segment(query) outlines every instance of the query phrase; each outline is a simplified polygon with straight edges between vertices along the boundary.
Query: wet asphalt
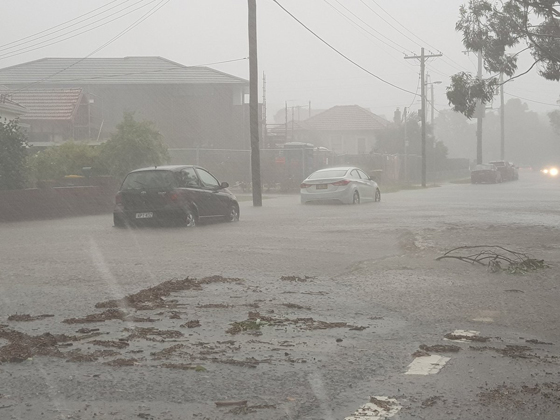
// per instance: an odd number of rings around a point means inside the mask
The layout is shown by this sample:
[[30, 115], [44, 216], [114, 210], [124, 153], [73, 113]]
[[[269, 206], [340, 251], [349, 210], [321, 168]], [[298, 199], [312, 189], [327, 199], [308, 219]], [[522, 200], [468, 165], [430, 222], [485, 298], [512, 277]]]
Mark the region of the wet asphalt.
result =
[[[99, 328], [105, 341], [127, 338], [126, 328], [149, 327], [183, 332], [178, 341], [131, 340], [120, 357], [137, 359], [133, 366], [106, 366], [104, 357], [92, 362], [71, 363], [62, 358], [36, 357], [21, 363], [6, 363], [0, 366], [0, 418], [13, 419], [121, 419], [142, 418], [165, 419], [344, 419], [374, 396], [389, 396], [400, 402], [399, 419], [523, 419], [530, 418], [557, 419], [560, 408], [560, 330], [558, 321], [560, 244], [560, 179], [551, 180], [534, 173], [522, 173], [520, 181], [494, 185], [447, 184], [437, 187], [382, 195], [382, 202], [352, 206], [300, 206], [298, 196], [269, 196], [260, 209], [243, 200], [240, 223], [215, 223], [193, 228], [147, 228], [124, 230], [113, 228], [110, 215], [0, 225], [0, 323], [35, 336], [44, 332], [74, 334], [80, 327]], [[149, 325], [116, 320], [84, 325], [67, 325], [62, 320], [100, 312], [95, 303], [124, 296], [173, 278], [217, 276], [240, 278], [241, 283], [217, 283], [172, 295], [180, 305], [172, 310], [130, 311], [134, 315], [158, 319]], [[552, 267], [522, 276], [488, 272], [485, 268], [450, 260], [435, 262], [435, 258], [451, 248], [468, 245], [501, 245], [543, 259]], [[440, 355], [450, 358], [438, 374], [422, 376], [404, 375], [420, 345], [448, 344], [443, 335], [456, 330], [472, 330], [489, 339], [484, 343], [455, 343], [461, 350]], [[233, 335], [226, 332], [233, 322], [248, 320], [249, 311], [283, 322], [262, 322], [258, 329]], [[6, 321], [8, 316], [15, 314], [51, 314], [55, 317], [29, 322]], [[247, 408], [217, 407], [215, 402], [247, 400]], [[332, 323], [326, 329], [309, 329], [301, 318]], [[87, 352], [100, 349], [86, 339], [71, 346]], [[201, 365], [199, 371], [163, 367], [164, 363]], [[183, 347], [161, 359], [157, 353], [179, 343]], [[200, 320], [199, 328], [180, 327], [188, 320]], [[282, 280], [281, 276], [299, 276], [303, 281]], [[502, 352], [515, 345], [518, 352]]]

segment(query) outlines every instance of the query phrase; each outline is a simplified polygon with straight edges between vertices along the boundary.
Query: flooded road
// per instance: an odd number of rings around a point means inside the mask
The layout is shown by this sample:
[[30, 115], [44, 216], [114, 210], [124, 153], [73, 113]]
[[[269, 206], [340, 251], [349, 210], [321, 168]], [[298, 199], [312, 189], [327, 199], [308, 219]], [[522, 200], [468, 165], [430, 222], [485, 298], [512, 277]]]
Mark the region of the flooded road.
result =
[[[560, 333], [557, 306], [559, 296], [557, 267], [560, 261], [560, 181], [522, 173], [520, 181], [494, 185], [447, 184], [437, 187], [382, 195], [382, 202], [355, 206], [301, 206], [297, 196], [276, 196], [265, 199], [261, 209], [242, 201], [240, 223], [217, 223], [190, 229], [114, 229], [108, 215], [0, 225], [0, 325], [0, 346], [10, 345], [21, 360], [5, 360], [0, 369], [0, 418], [144, 419], [343, 419], [368, 410], [372, 418], [491, 419], [557, 418], [560, 402]], [[458, 261], [434, 259], [453, 247], [498, 244], [543, 259], [552, 267], [523, 275], [496, 273]], [[28, 321], [9, 315], [51, 316]]]

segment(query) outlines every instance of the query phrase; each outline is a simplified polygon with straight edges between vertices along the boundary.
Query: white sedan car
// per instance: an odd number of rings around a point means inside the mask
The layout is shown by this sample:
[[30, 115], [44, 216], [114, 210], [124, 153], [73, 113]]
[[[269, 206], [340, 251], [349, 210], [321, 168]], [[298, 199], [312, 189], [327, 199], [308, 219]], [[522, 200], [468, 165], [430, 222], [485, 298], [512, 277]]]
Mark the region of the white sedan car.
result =
[[377, 183], [370, 178], [364, 171], [356, 167], [336, 167], [334, 168], [322, 169], [315, 172], [305, 179], [301, 185], [301, 204], [312, 202], [324, 201], [329, 202], [341, 202], [347, 204], [357, 204], [368, 201], [377, 202], [381, 200], [381, 194]]

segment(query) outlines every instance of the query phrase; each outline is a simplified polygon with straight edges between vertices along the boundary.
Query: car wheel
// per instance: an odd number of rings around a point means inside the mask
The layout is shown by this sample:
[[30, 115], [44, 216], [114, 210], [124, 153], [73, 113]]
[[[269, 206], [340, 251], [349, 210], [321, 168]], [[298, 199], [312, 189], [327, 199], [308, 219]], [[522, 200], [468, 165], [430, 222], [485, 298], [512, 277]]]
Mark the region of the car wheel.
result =
[[235, 222], [239, 221], [240, 214], [238, 205], [232, 204], [230, 207], [228, 212], [226, 216], [225, 216], [227, 221], [230, 222]]
[[197, 218], [195, 213], [189, 208], [187, 208], [184, 213], [182, 221], [183, 226], [186, 227], [195, 227], [197, 223]]
[[380, 202], [381, 200], [381, 194], [379, 189], [376, 189], [374, 201], [376, 202]]
[[358, 192], [359, 191], [355, 191], [353, 195], [352, 204], [360, 204], [360, 196]]

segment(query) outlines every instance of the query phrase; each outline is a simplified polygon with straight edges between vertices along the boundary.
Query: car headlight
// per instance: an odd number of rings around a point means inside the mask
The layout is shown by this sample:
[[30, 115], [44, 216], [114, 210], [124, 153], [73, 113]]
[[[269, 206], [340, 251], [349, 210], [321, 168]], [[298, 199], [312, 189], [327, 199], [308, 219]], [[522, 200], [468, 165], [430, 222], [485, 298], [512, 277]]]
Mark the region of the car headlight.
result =
[[556, 168], [552, 168], [549, 170], [549, 174], [552, 176], [557, 176], [559, 172], [560, 171]]
[[545, 174], [548, 174], [549, 170], [548, 169], [544, 169], [541, 171]]

